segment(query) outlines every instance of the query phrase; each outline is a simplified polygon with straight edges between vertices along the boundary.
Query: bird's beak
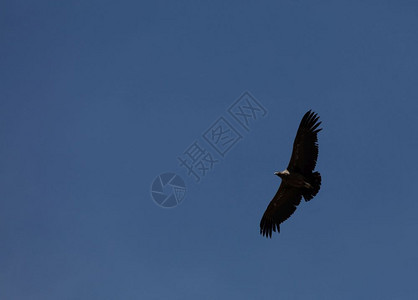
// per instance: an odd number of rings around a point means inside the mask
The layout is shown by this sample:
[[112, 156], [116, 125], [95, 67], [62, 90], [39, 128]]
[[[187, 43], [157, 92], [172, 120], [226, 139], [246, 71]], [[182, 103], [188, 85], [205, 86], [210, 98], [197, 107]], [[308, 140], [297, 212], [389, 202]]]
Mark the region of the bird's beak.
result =
[[275, 173], [273, 174], [278, 176], [280, 172], [273, 172]]

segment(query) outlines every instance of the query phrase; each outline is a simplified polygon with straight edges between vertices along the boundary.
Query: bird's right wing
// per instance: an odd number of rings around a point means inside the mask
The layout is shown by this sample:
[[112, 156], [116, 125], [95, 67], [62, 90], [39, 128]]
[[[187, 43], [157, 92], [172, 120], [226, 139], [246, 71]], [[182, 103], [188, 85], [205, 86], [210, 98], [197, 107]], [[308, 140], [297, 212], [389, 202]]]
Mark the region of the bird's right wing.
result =
[[302, 195], [300, 193], [299, 189], [286, 185], [282, 182], [276, 194], [268, 206], [261, 220], [260, 225], [260, 234], [267, 237], [271, 237], [272, 231], [276, 232], [280, 232], [280, 224], [289, 218], [294, 212], [299, 204], [301, 200]]

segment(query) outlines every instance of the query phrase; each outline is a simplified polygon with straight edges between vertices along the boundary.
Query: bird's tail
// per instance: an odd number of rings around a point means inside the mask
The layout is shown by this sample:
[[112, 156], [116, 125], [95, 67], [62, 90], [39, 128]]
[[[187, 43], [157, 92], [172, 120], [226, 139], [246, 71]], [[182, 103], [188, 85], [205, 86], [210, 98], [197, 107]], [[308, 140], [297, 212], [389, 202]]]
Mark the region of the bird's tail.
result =
[[314, 172], [307, 178], [308, 182], [308, 183], [312, 186], [308, 188], [304, 188], [303, 195], [303, 196], [306, 202], [310, 200], [319, 192], [321, 183], [321, 176], [319, 172]]

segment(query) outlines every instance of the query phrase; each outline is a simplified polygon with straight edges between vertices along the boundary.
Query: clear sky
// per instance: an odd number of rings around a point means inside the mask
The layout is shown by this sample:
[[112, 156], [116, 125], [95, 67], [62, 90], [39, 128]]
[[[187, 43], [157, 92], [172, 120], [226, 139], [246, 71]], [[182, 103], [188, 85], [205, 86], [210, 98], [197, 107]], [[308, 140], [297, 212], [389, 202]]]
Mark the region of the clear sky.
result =
[[[98, 1], [2, 1], [0, 8], [0, 299], [412, 299], [418, 297], [418, 206], [417, 197], [418, 135], [418, 3], [411, 1]], [[281, 181], [272, 173], [286, 168], [297, 127], [303, 114], [311, 108], [320, 115], [324, 127], [319, 136], [319, 157], [317, 168], [324, 180], [319, 194], [307, 204], [303, 200], [294, 215], [281, 226], [281, 233], [268, 240], [259, 234], [259, 220]], [[178, 207], [162, 208], [154, 202], [151, 191], [153, 180], [166, 171], [175, 173], [186, 183], [186, 195]], [[216, 161], [199, 182], [179, 161], [195, 142]], [[227, 111], [247, 90], [266, 111], [257, 111], [256, 119], [249, 119], [248, 131]], [[212, 130], [229, 123], [237, 132], [232, 143], [225, 139], [219, 154], [208, 142]], [[170, 193], [172, 186], [166, 185], [163, 192]]]

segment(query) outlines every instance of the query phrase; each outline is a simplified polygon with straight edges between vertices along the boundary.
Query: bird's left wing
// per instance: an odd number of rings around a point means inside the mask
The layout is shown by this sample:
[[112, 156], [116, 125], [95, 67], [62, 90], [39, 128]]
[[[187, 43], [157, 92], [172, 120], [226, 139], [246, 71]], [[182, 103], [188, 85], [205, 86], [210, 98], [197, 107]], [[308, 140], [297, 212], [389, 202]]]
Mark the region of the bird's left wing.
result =
[[280, 232], [280, 224], [289, 218], [293, 214], [300, 202], [302, 197], [300, 193], [299, 189], [292, 187], [287, 185], [282, 182], [276, 194], [268, 206], [261, 220], [260, 225], [260, 234], [267, 237], [271, 237], [272, 231], [276, 232]]
[[318, 122], [319, 116], [315, 113], [310, 110], [303, 117], [301, 121], [294, 141], [292, 155], [289, 164], [287, 168], [290, 172], [294, 171], [300, 173], [304, 175], [308, 175], [314, 170], [316, 163], [318, 155], [318, 143], [317, 136], [318, 132], [322, 130], [322, 128], [318, 128], [321, 123], [322, 122]]

